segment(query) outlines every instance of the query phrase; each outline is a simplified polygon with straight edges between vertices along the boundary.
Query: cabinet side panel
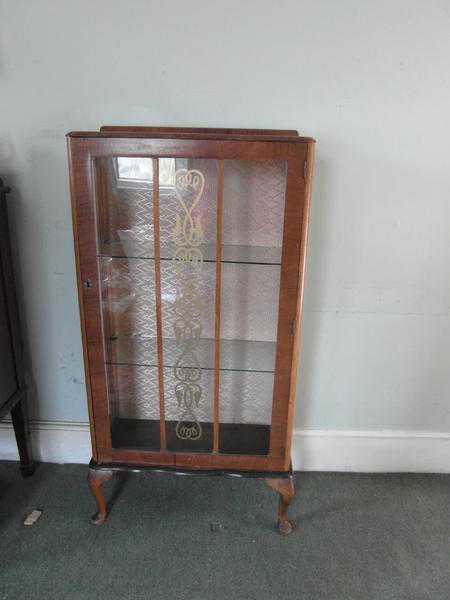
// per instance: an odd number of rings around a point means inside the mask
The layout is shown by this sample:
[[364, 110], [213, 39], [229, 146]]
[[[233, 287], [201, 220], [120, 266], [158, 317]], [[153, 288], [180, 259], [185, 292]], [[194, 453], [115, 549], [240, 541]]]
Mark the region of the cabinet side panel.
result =
[[306, 159], [306, 167], [303, 172], [305, 176], [304, 202], [302, 220], [299, 271], [299, 284], [297, 302], [297, 310], [295, 318], [294, 336], [294, 348], [292, 357], [290, 389], [290, 400], [287, 418], [287, 426], [286, 447], [288, 451], [285, 458], [285, 467], [288, 468], [290, 461], [290, 451], [292, 443], [293, 426], [295, 413], [297, 379], [301, 341], [301, 326], [304, 284], [309, 223], [310, 208], [315, 145], [313, 142], [308, 144]]
[[276, 360], [272, 415], [272, 426], [270, 444], [270, 458], [277, 463], [277, 468], [284, 469], [289, 468], [290, 458], [290, 443], [292, 432], [295, 398], [296, 332], [296, 321], [299, 314], [302, 270], [300, 266], [301, 261], [302, 235], [305, 212], [307, 187], [304, 166], [308, 151], [304, 145], [292, 149], [288, 165], [285, 214], [284, 222], [278, 322]]
[[100, 290], [97, 260], [96, 218], [94, 202], [94, 194], [89, 151], [83, 140], [68, 138], [68, 147], [74, 240], [78, 293], [84, 362], [93, 458], [96, 461], [107, 461], [111, 454], [111, 442], [106, 384], [105, 367], [100, 308]]

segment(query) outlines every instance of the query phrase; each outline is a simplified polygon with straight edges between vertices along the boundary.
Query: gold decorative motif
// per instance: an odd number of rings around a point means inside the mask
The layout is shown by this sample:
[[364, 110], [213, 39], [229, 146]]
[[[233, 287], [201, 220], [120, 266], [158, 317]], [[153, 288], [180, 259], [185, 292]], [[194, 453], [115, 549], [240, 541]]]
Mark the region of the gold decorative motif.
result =
[[204, 235], [200, 216], [194, 216], [194, 210], [202, 195], [205, 181], [203, 174], [197, 170], [178, 169], [175, 173], [175, 195], [182, 209], [182, 213], [177, 215], [172, 237], [175, 247], [173, 262], [176, 273], [176, 296], [173, 306], [175, 340], [180, 349], [180, 355], [174, 366], [175, 388], [175, 395], [181, 415], [176, 427], [176, 437], [185, 440], [198, 440], [202, 434], [202, 428], [196, 416], [196, 410], [202, 398], [201, 371], [197, 356], [198, 347], [202, 331], [201, 319], [203, 307], [199, 286], [198, 275], [203, 262], [203, 257], [200, 246], [204, 239]]

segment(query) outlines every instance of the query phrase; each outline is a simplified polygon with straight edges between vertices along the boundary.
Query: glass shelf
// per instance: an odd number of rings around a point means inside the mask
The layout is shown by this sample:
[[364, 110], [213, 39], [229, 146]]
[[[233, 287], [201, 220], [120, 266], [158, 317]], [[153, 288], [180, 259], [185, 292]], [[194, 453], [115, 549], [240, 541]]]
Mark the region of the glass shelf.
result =
[[[225, 370], [221, 372], [220, 383], [220, 424], [236, 423], [268, 425], [271, 421], [271, 410], [273, 398], [274, 372], [242, 371]], [[121, 364], [108, 364], [107, 368], [111, 411], [117, 417], [127, 419], [143, 419], [158, 420], [160, 416], [159, 407], [159, 380], [157, 367]], [[202, 389], [201, 399], [196, 408], [196, 417], [203, 423], [211, 423], [213, 419], [213, 404], [215, 385], [214, 369], [201, 369], [199, 383]], [[177, 382], [173, 368], [163, 367], [165, 417], [167, 421], [177, 421], [179, 417], [179, 404], [175, 389]]]
[[[221, 339], [221, 371], [244, 371], [274, 373], [276, 343], [264, 341], [232, 340]], [[107, 339], [108, 363], [118, 365], [150, 366], [156, 367], [158, 363], [157, 358], [157, 339], [140, 335], [121, 335]], [[214, 370], [214, 339], [201, 339], [196, 349], [196, 356], [197, 364], [202, 370]], [[164, 367], [174, 367], [176, 362], [180, 357], [179, 347], [174, 338], [164, 338], [163, 343], [163, 359]], [[197, 366], [188, 359], [184, 359], [182, 365], [186, 368]]]
[[[240, 263], [268, 265], [281, 265], [281, 248], [276, 247], [256, 246], [234, 245], [222, 245], [222, 263]], [[138, 240], [124, 242], [120, 241], [113, 241], [103, 242], [101, 249], [101, 256], [113, 258], [143, 259], [154, 260], [154, 248], [152, 240], [139, 241]], [[204, 262], [215, 262], [216, 258], [216, 248], [214, 244], [202, 244], [200, 247], [203, 257]], [[165, 244], [161, 244], [161, 260], [166, 261], [172, 259], [176, 247], [170, 243]]]

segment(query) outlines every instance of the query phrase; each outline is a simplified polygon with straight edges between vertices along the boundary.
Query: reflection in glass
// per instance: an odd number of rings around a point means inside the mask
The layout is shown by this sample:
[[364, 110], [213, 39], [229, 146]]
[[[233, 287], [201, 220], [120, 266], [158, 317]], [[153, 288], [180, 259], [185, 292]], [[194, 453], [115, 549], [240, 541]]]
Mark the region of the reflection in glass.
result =
[[[151, 159], [140, 157], [117, 157], [117, 166], [118, 180], [124, 182], [131, 180], [135, 180], [144, 182], [147, 181], [152, 182], [153, 178], [153, 172]], [[170, 185], [173, 180], [175, 165], [175, 161], [172, 159], [159, 158], [159, 186]]]

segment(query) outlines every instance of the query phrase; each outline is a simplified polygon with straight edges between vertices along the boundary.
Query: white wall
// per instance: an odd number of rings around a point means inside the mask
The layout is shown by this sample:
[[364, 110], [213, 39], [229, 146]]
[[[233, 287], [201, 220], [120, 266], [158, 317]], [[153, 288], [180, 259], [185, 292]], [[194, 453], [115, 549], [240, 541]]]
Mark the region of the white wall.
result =
[[0, 172], [16, 191], [11, 198], [13, 229], [17, 245], [18, 273], [34, 390], [33, 417], [48, 420], [83, 421], [87, 419], [75, 284], [65, 144], [66, 131], [97, 129], [102, 123], [293, 128], [318, 139], [305, 300], [302, 364], [300, 371], [297, 426], [305, 429], [450, 431], [450, 241], [450, 4], [446, 1], [288, 0], [268, 1], [115, 1], [4, 0], [0, 2]]

